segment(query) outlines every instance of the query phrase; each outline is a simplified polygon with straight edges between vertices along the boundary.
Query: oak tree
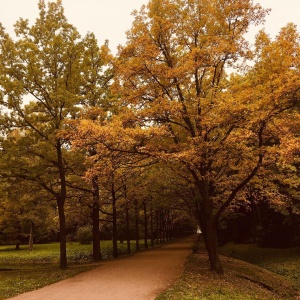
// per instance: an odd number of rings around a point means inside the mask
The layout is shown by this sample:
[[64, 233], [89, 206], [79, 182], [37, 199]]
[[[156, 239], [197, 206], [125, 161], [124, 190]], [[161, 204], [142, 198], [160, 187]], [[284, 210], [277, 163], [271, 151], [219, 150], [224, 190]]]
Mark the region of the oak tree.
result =
[[259, 5], [254, 5], [252, 1], [244, 0], [223, 1], [171, 0], [161, 1], [153, 0], [139, 12], [135, 12], [135, 20], [131, 29], [127, 34], [127, 44], [120, 49], [119, 57], [115, 64], [117, 77], [116, 86], [121, 95], [122, 101], [130, 107], [134, 116], [134, 122], [143, 128], [145, 133], [152, 124], [157, 136], [161, 136], [161, 143], [149, 143], [140, 148], [141, 152], [147, 153], [166, 161], [182, 164], [197, 191], [196, 196], [199, 209], [197, 216], [208, 251], [211, 269], [219, 273], [223, 272], [217, 249], [217, 226], [220, 216], [254, 177], [263, 164], [266, 153], [265, 148], [265, 135], [271, 120], [275, 114], [280, 113], [280, 109], [273, 106], [263, 108], [263, 101], [267, 101], [266, 90], [262, 84], [258, 87], [253, 85], [246, 91], [242, 83], [247, 84], [244, 75], [228, 78], [225, 71], [229, 69], [241, 68], [243, 60], [251, 59], [252, 55], [249, 46], [244, 36], [251, 24], [261, 24], [267, 11]]

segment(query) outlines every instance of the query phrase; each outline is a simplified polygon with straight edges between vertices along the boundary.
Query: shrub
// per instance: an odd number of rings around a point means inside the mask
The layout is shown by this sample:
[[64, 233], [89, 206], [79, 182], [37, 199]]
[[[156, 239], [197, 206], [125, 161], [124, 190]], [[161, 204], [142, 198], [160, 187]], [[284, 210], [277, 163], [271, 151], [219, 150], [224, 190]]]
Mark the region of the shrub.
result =
[[78, 227], [77, 234], [77, 241], [81, 244], [89, 244], [91, 243], [93, 239], [92, 232], [92, 228], [89, 226], [84, 226], [79, 228]]

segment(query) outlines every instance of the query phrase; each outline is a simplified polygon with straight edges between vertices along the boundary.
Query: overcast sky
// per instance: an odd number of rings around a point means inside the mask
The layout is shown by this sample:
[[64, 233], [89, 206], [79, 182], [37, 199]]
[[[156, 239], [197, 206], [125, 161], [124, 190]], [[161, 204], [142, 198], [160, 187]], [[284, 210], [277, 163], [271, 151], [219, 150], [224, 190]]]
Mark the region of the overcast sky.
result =
[[[115, 54], [117, 45], [125, 43], [125, 33], [131, 26], [133, 19], [131, 12], [135, 9], [139, 9], [142, 4], [148, 3], [148, 0], [62, 0], [66, 16], [69, 22], [77, 28], [83, 36], [89, 31], [94, 32], [101, 45], [107, 38], [110, 42], [110, 48]], [[272, 8], [272, 11], [268, 17], [265, 26], [266, 31], [272, 36], [275, 36], [279, 31], [281, 27], [285, 26], [289, 21], [299, 25], [297, 26], [300, 31], [300, 0], [254, 0], [254, 2], [258, 2], [265, 8]], [[13, 34], [13, 25], [19, 17], [29, 19], [32, 23], [38, 16], [38, 10], [37, 6], [38, 0], [0, 0], [0, 21], [9, 33]]]

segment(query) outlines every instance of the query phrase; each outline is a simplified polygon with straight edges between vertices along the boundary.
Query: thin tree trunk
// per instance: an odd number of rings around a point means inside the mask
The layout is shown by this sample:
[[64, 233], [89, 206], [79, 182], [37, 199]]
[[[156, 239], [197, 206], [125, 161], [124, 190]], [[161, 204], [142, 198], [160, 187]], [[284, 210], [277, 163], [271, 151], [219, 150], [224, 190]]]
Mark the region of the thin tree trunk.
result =
[[116, 201], [116, 197], [114, 188], [114, 184], [112, 184], [112, 205], [113, 213], [112, 211], [113, 217], [113, 238], [112, 236], [113, 244], [113, 256], [114, 258], [118, 257], [118, 253], [117, 240], [118, 242], [117, 235], [117, 218]]
[[144, 243], [145, 249], [148, 249], [148, 225], [147, 210], [147, 206], [145, 201], [143, 201], [143, 205], [144, 219]]
[[161, 243], [165, 243], [165, 227], [164, 216], [164, 212], [162, 209], [160, 214], [161, 230]]
[[29, 240], [28, 251], [32, 251], [33, 249], [33, 223], [31, 220], [31, 225], [30, 229]]
[[92, 222], [93, 230], [92, 228], [93, 236], [93, 261], [98, 261], [102, 259], [101, 254], [100, 241], [100, 237], [99, 222], [100, 222], [99, 218], [100, 204], [99, 187], [97, 177], [94, 177], [92, 182], [93, 188], [93, 197], [92, 218]]
[[131, 253], [130, 236], [130, 226], [129, 209], [129, 204], [127, 201], [126, 206], [126, 231], [127, 247], [127, 254], [130, 254]]
[[150, 223], [151, 239], [151, 247], [154, 247], [154, 233], [153, 218], [153, 210], [151, 207], [150, 218]]
[[138, 205], [137, 201], [134, 202], [135, 206], [135, 232], [136, 246], [136, 250], [139, 250], [139, 214]]
[[157, 224], [156, 226], [157, 230], [156, 228], [157, 236], [157, 244], [161, 244], [162, 240], [161, 238], [162, 236], [162, 231], [161, 224], [160, 211], [157, 211], [156, 214], [156, 224]]
[[56, 145], [58, 164], [58, 168], [60, 179], [60, 194], [57, 194], [57, 202], [59, 218], [60, 234], [60, 268], [63, 269], [67, 268], [66, 242], [66, 222], [64, 208], [65, 203], [67, 195], [66, 186], [65, 170], [64, 167], [63, 158], [60, 139], [59, 141], [58, 139]]

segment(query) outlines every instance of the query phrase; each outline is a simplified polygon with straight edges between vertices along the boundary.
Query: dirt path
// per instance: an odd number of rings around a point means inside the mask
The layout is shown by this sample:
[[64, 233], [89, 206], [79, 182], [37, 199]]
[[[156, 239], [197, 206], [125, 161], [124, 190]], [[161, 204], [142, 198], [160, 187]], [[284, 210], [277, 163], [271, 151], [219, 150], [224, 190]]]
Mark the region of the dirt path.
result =
[[132, 256], [115, 260], [105, 262], [95, 269], [37, 290], [19, 295], [9, 299], [22, 300], [102, 300], [152, 300], [176, 280], [181, 273], [183, 265], [187, 256], [192, 253], [192, 248], [197, 239], [197, 235], [154, 249], [136, 254]]

